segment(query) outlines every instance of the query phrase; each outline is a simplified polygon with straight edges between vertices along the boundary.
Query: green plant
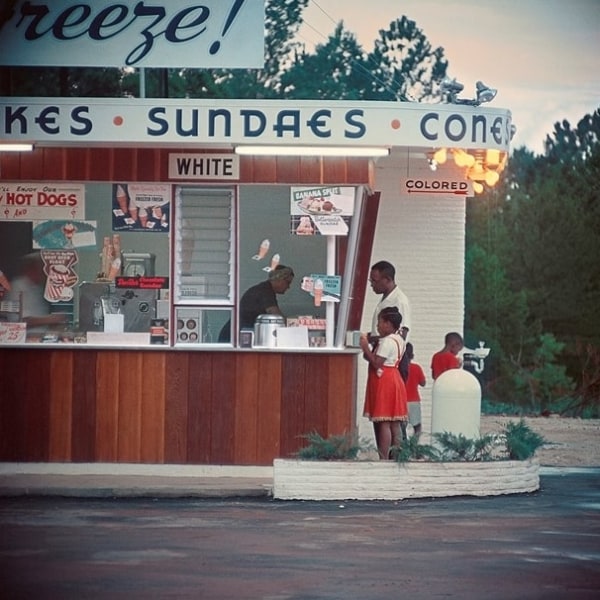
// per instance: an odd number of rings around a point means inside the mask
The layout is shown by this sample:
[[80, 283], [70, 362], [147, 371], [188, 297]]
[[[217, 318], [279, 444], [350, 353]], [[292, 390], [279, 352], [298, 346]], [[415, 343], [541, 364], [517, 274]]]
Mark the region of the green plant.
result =
[[497, 400], [493, 400], [489, 398], [483, 397], [481, 403], [481, 413], [484, 415], [518, 415], [522, 414], [523, 410], [518, 403], [514, 403]]
[[433, 446], [425, 444], [420, 444], [417, 436], [412, 436], [399, 447], [392, 447], [391, 451], [393, 456], [398, 463], [404, 463], [413, 460], [425, 460], [434, 461], [439, 460], [439, 453]]
[[558, 363], [559, 357], [564, 348], [565, 344], [556, 340], [555, 335], [548, 333], [544, 333], [538, 337], [538, 342], [533, 351], [533, 355], [528, 361], [523, 358], [513, 358], [515, 368], [514, 379], [517, 389], [524, 397], [528, 397], [528, 404], [533, 411], [541, 413], [548, 410], [551, 403], [556, 400], [567, 396], [574, 390], [575, 384], [566, 372], [566, 366]]
[[[421, 444], [416, 436], [411, 437], [398, 447], [392, 447], [392, 455], [397, 463], [403, 463], [416, 460], [436, 462], [464, 462], [487, 461], [506, 459], [515, 460], [526, 460], [532, 457], [538, 448], [547, 442], [544, 438], [536, 433], [522, 419], [518, 422], [507, 422], [499, 434], [491, 433], [472, 439], [462, 434], [456, 434], [446, 431], [434, 434], [435, 445]], [[361, 439], [355, 434], [347, 433], [329, 436], [324, 439], [316, 430], [302, 436], [308, 443], [293, 456], [300, 459], [317, 461], [356, 460], [361, 452], [373, 451], [373, 445], [367, 440]]]
[[312, 431], [307, 434], [299, 436], [307, 440], [308, 444], [300, 449], [295, 455], [298, 458], [306, 460], [324, 460], [328, 461], [339, 460], [355, 460], [360, 452], [369, 450], [371, 446], [368, 441], [359, 439], [356, 434], [347, 433], [327, 436], [329, 437], [323, 438], [317, 431]]
[[538, 448], [542, 446], [546, 441], [543, 437], [535, 432], [521, 419], [518, 423], [512, 422], [508, 422], [504, 427], [501, 434], [503, 438], [507, 454], [511, 460], [525, 460], [532, 457]]
[[455, 434], [445, 431], [443, 432], [434, 434], [434, 438], [440, 447], [440, 456], [439, 460], [446, 461], [488, 461], [493, 459], [493, 451], [498, 442], [498, 436], [494, 434], [487, 434], [476, 439], [468, 438], [462, 434]]

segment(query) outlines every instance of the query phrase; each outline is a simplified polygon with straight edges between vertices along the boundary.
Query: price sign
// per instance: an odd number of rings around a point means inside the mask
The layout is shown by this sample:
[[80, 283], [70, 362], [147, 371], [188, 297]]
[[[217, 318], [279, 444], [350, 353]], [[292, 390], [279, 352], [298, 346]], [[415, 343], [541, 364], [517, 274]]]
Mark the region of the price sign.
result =
[[0, 344], [13, 344], [24, 343], [26, 340], [26, 323], [0, 323]]

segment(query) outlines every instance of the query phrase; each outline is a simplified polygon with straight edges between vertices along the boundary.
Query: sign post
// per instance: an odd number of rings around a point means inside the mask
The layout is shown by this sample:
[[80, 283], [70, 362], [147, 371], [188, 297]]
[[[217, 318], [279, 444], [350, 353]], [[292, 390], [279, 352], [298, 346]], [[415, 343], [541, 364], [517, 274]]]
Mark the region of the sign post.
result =
[[309, 187], [304, 188], [291, 188], [291, 231], [297, 235], [301, 236], [326, 235], [326, 273], [323, 277], [314, 274], [304, 280], [302, 289], [312, 294], [315, 298], [315, 306], [320, 306], [321, 302], [325, 302], [326, 320], [326, 347], [334, 347], [335, 313], [335, 302], [340, 302], [341, 277], [335, 274], [336, 264], [336, 236], [348, 235], [348, 222], [354, 211], [354, 187]]

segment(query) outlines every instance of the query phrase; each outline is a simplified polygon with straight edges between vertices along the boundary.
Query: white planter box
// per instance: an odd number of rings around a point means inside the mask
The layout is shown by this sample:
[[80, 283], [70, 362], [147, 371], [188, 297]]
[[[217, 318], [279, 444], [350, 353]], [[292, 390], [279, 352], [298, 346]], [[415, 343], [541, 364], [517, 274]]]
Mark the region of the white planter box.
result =
[[290, 459], [274, 459], [273, 493], [274, 499], [291, 500], [399, 500], [409, 498], [460, 496], [490, 496], [531, 492], [539, 490], [539, 464], [536, 460], [516, 461], [460, 462], [439, 463], [431, 462], [410, 462], [403, 464], [385, 461], [309, 461]]

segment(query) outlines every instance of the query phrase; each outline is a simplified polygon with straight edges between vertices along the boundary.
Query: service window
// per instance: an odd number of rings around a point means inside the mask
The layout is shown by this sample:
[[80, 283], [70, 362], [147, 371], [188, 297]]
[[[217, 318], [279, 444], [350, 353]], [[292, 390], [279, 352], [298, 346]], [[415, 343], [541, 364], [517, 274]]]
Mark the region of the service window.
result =
[[235, 291], [235, 272], [234, 267], [236, 220], [235, 194], [232, 188], [181, 187], [176, 189], [175, 249], [174, 264], [174, 296], [176, 329], [175, 344], [199, 344], [230, 343]]

